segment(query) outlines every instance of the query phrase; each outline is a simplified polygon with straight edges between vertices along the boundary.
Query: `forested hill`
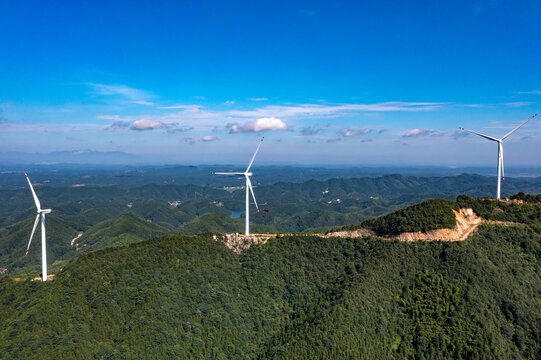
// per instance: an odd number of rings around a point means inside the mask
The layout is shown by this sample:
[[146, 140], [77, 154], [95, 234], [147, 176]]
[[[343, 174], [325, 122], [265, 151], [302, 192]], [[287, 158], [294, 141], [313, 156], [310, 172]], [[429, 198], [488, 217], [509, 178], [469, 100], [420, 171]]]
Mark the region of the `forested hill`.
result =
[[346, 226], [334, 230], [353, 230], [361, 228], [372, 230], [378, 235], [382, 236], [395, 235], [405, 232], [426, 232], [430, 230], [445, 229], [453, 229], [456, 224], [455, 212], [461, 209], [472, 209], [476, 216], [490, 222], [503, 222], [521, 224], [526, 224], [541, 230], [541, 195], [527, 195], [523, 193], [510, 196], [510, 200], [501, 201], [485, 198], [472, 198], [462, 194], [454, 201], [439, 199], [431, 199], [393, 212], [373, 219], [365, 220], [361, 224]]
[[326, 238], [304, 235], [279, 237], [236, 254], [208, 235], [190, 236], [164, 236], [128, 245], [96, 251], [69, 261], [52, 282], [16, 281], [10, 276], [0, 278], [0, 359], [141, 358], [248, 359], [335, 359], [340, 358], [393, 359], [538, 359], [541, 352], [541, 273], [541, 247], [540, 206], [533, 197], [530, 202], [493, 206], [494, 202], [463, 197], [459, 201], [467, 203], [484, 217], [501, 216], [514, 221], [482, 224], [479, 231], [463, 242], [420, 242], [410, 243], [370, 238], [358, 239]]
[[[176, 185], [170, 184], [133, 187], [86, 187], [68, 188], [37, 186], [36, 190], [43, 205], [54, 210], [48, 217], [47, 241], [50, 270], [54, 272], [61, 268], [65, 262], [83, 253], [109, 246], [143, 240], [161, 234], [197, 234], [207, 232], [243, 232], [245, 220], [228, 216], [234, 210], [244, 213], [244, 191], [240, 189], [218, 189], [193, 185]], [[311, 180], [304, 183], [277, 183], [265, 186], [256, 186], [255, 191], [261, 211], [257, 213], [252, 205], [251, 226], [252, 232], [323, 232], [342, 226], [355, 226], [369, 220], [433, 197], [454, 200], [459, 193], [474, 196], [492, 196], [496, 179], [473, 175], [464, 175], [450, 177], [414, 177], [392, 175], [376, 178], [333, 179], [322, 181]], [[28, 256], [25, 258], [25, 246], [32, 228], [35, 210], [30, 191], [25, 189], [0, 191], [0, 268], [7, 269], [7, 274], [18, 275], [32, 273], [38, 274], [41, 267], [39, 243], [35, 238]], [[520, 190], [535, 193], [541, 192], [541, 179], [507, 179], [504, 185], [505, 195]]]
[[[417, 177], [398, 175], [391, 175], [375, 178], [330, 179], [322, 181], [312, 180], [302, 183], [281, 182], [270, 185], [258, 186], [257, 177], [252, 180], [256, 188], [255, 192], [262, 209], [270, 209], [286, 205], [290, 207], [288, 214], [306, 206], [307, 204], [331, 202], [332, 206], [339, 207], [343, 200], [353, 202], [374, 200], [413, 203], [436, 197], [453, 200], [460, 194], [476, 197], [488, 197], [494, 195], [496, 179], [477, 175], [464, 174], [459, 176], [445, 177]], [[77, 219], [83, 215], [92, 220], [103, 221], [112, 213], [118, 214], [127, 210], [127, 204], [138, 205], [143, 201], [152, 199], [164, 202], [179, 200], [185, 202], [192, 201], [209, 202], [213, 201], [222, 202], [226, 209], [240, 210], [244, 208], [244, 191], [226, 191], [221, 188], [216, 188], [193, 185], [152, 185], [124, 188], [112, 186], [88, 187], [59, 187], [37, 186], [36, 190], [42, 203], [50, 207], [63, 217]], [[33, 202], [28, 189], [26, 187], [16, 190], [0, 190], [0, 226], [6, 226], [30, 217], [35, 212]], [[519, 179], [507, 178], [502, 189], [502, 197], [520, 192], [531, 193], [541, 193], [541, 178], [527, 179]], [[103, 217], [98, 214], [83, 214], [87, 209], [106, 209]], [[243, 182], [233, 181], [232, 185], [241, 186]]]

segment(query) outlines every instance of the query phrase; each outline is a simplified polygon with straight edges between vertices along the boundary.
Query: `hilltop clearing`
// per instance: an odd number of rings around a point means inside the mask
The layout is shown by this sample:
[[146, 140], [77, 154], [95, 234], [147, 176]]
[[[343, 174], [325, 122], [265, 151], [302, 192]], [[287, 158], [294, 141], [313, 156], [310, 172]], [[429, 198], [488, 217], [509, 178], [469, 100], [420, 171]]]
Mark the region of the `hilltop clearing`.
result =
[[378, 218], [365, 221], [359, 225], [348, 226], [326, 233], [326, 237], [363, 237], [377, 236], [404, 241], [464, 241], [483, 223], [510, 225], [527, 225], [537, 228], [541, 228], [541, 205], [514, 200], [508, 201], [499, 201], [487, 199], [475, 199], [460, 195], [455, 202], [437, 199], [429, 200], [422, 203], [405, 208]]
[[[483, 221], [480, 217], [475, 214], [471, 208], [468, 209], [452, 210], [455, 217], [455, 224], [453, 228], [443, 228], [424, 231], [408, 232], [404, 232], [394, 235], [381, 236], [391, 239], [397, 239], [403, 241], [462, 241], [467, 239], [478, 227]], [[327, 237], [344, 237], [348, 238], [359, 237], [372, 237], [377, 236], [376, 231], [366, 228], [360, 228], [353, 230], [346, 230], [330, 232], [324, 235]]]
[[[528, 224], [541, 227], [540, 208], [536, 195], [517, 194], [509, 201], [497, 201], [489, 199], [476, 199], [461, 195], [454, 201], [433, 199], [392, 212], [406, 200], [384, 200], [374, 199], [364, 200], [342, 199], [340, 203], [329, 204], [324, 200], [303, 204], [299, 202], [288, 205], [283, 204], [273, 205], [270, 210], [264, 209], [251, 217], [253, 232], [263, 234], [272, 233], [293, 234], [301, 232], [319, 234], [331, 229], [330, 225], [354, 224], [332, 230], [335, 236], [354, 237], [375, 235], [387, 238], [400, 238], [404, 240], [440, 240], [455, 241], [464, 239], [477, 227], [476, 219], [463, 218], [464, 227], [454, 229], [457, 224], [455, 213], [465, 209], [473, 209], [474, 213], [486, 221], [499, 221], [507, 223]], [[52, 214], [48, 220], [48, 258], [51, 271], [56, 272], [69, 260], [86, 252], [121, 244], [140, 241], [156, 235], [167, 234], [232, 233], [241, 232], [244, 227], [244, 218], [230, 218], [226, 209], [218, 203], [194, 200], [165, 202], [161, 200], [149, 199], [130, 202], [123, 205], [126, 212], [118, 212], [114, 205], [107, 206], [93, 200], [88, 201], [93, 208], [82, 210], [86, 201], [80, 200], [71, 207], [67, 205]], [[24, 256], [25, 245], [32, 228], [32, 216], [22, 221], [0, 229], [0, 277], [9, 274], [20, 276], [28, 273], [39, 274], [40, 266], [39, 240], [33, 243], [28, 256]], [[132, 193], [149, 193], [156, 195], [163, 191], [170, 197], [190, 193], [170, 186], [165, 187], [149, 186], [145, 189], [131, 190]], [[390, 177], [383, 182], [387, 186], [405, 186], [403, 177], [392, 182]], [[259, 240], [254, 239], [232, 247], [242, 249]], [[335, 181], [328, 192], [336, 191], [334, 186], [345, 186], [346, 183]], [[77, 215], [64, 216], [67, 211], [72, 211]], [[374, 215], [387, 213], [379, 218]], [[304, 184], [310, 188], [316, 184]], [[106, 191], [108, 197], [114, 195]], [[303, 184], [294, 184], [295, 188]]]
[[52, 282], [14, 281], [9, 275], [0, 279], [2, 310], [0, 314], [0, 359], [148, 358], [283, 359], [391, 358], [536, 359], [541, 350], [541, 315], [538, 310], [541, 291], [541, 232], [529, 223], [525, 226], [484, 225], [464, 242], [402, 242], [373, 238], [351, 239], [293, 235], [267, 238], [264, 245], [256, 244], [238, 254], [210, 236], [164, 236], [132, 244], [91, 252], [68, 262]]

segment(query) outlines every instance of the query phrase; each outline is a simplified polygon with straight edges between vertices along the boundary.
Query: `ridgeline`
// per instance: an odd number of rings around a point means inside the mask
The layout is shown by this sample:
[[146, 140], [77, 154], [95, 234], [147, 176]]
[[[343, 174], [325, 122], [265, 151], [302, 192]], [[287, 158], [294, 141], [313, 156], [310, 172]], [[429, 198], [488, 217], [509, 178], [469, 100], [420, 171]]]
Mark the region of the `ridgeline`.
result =
[[[144, 241], [91, 252], [69, 261], [52, 282], [16, 281], [10, 276], [0, 278], [0, 359], [138, 358], [265, 359], [409, 358], [414, 359], [537, 359], [541, 351], [541, 207], [536, 197], [526, 198], [520, 195], [508, 203], [460, 196], [456, 202], [430, 202], [397, 212], [395, 219], [407, 214], [412, 223], [397, 222], [400, 226], [413, 231], [447, 225], [448, 209], [470, 207], [486, 221], [472, 236], [462, 242], [403, 242], [373, 237], [351, 239], [301, 235], [280, 236], [236, 254], [209, 234], [194, 236], [162, 236]], [[423, 211], [438, 204], [445, 205], [439, 216]], [[389, 225], [393, 215], [389, 214], [383, 224]], [[422, 219], [430, 219], [431, 224], [423, 223]]]

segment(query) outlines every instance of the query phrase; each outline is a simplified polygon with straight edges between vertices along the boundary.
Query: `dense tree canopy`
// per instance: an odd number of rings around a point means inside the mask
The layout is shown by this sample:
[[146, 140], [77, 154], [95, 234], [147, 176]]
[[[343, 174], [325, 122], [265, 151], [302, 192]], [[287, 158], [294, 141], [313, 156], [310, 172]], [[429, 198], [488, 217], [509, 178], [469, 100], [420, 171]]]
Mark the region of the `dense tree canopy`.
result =
[[204, 359], [299, 358], [322, 359], [351, 358], [474, 359], [499, 358], [536, 359], [541, 349], [541, 315], [539, 311], [541, 235], [533, 226], [507, 225], [482, 225], [479, 232], [466, 241], [452, 243], [430, 242], [405, 243], [375, 239], [322, 238], [314, 236], [286, 236], [277, 238], [237, 255], [209, 236], [165, 236], [129, 245], [92, 252], [68, 263], [52, 282], [18, 281], [8, 277], [0, 279], [2, 310], [0, 314], [0, 358], [10, 359], [133, 358], [199, 358]]

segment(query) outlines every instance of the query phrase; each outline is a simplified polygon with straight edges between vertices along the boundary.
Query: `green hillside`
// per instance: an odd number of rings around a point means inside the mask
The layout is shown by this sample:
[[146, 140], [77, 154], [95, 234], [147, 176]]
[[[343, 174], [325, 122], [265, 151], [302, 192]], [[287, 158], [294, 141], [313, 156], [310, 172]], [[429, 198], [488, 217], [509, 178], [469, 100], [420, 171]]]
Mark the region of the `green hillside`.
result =
[[[176, 232], [171, 225], [162, 226], [158, 224], [151, 223], [140, 217], [130, 213], [126, 213], [99, 223], [85, 230], [82, 236], [77, 238], [72, 245], [71, 241], [82, 231], [80, 224], [73, 223], [55, 215], [47, 216], [47, 253], [50, 273], [58, 271], [65, 261], [73, 258], [83, 253], [104, 248], [110, 246], [130, 243], [147, 239], [153, 236]], [[29, 254], [25, 257], [26, 248], [33, 224], [33, 219], [29, 219], [4, 228], [0, 228], [0, 252], [1, 266], [7, 268], [9, 273], [15, 275], [30, 273], [41, 274], [41, 231], [39, 225], [36, 231]]]
[[80, 245], [81, 251], [84, 252], [101, 249], [108, 246], [116, 245], [127, 244], [147, 239], [154, 236], [161, 235], [172, 232], [172, 229], [155, 224], [133, 214], [127, 213], [109, 220], [104, 221], [92, 227], [81, 236], [77, 241]]
[[131, 212], [143, 218], [151, 220], [154, 224], [159, 224], [166, 227], [171, 227], [175, 228], [190, 220], [193, 216], [184, 211], [170, 205], [167, 202], [153, 199], [150, 199], [134, 203], [130, 211]]
[[377, 218], [364, 221], [359, 225], [348, 226], [341, 228], [351, 230], [358, 228], [365, 228], [373, 230], [378, 235], [382, 236], [399, 234], [405, 232], [415, 232], [420, 231], [425, 232], [430, 230], [446, 228], [453, 228], [456, 224], [456, 218], [453, 210], [459, 210], [457, 203], [451, 201], [439, 199], [432, 199], [391, 213]]
[[9, 275], [0, 279], [2, 310], [0, 314], [0, 358], [11, 359], [133, 358], [256, 359], [376, 359], [441, 359], [537, 359], [541, 351], [541, 233], [535, 213], [541, 213], [541, 204], [496, 204], [501, 211], [489, 211], [492, 202], [462, 197], [456, 202], [474, 204], [489, 217], [521, 219], [517, 225], [486, 224], [464, 242], [422, 242], [408, 243], [377, 239], [322, 238], [314, 236], [289, 236], [276, 238], [237, 255], [209, 236], [165, 236], [125, 246], [110, 248], [83, 255], [69, 262], [52, 282], [14, 281]]
[[[183, 234], [191, 235], [203, 233], [243, 233], [245, 224], [244, 218], [232, 218], [216, 213], [209, 213], [198, 217], [186, 223], [180, 228], [180, 232]], [[251, 232], [255, 233], [276, 232], [276, 227], [256, 224], [251, 224], [250, 227]]]
[[[26, 249], [35, 218], [33, 217], [23, 221], [0, 229], [0, 255], [1, 263], [0, 267], [8, 268], [10, 274], [31, 273], [41, 274], [41, 226], [39, 223], [27, 257], [25, 255]], [[50, 269], [57, 269], [55, 262], [76, 256], [74, 249], [70, 248], [70, 242], [77, 234], [79, 230], [78, 225], [57, 216], [53, 213], [46, 217], [47, 241], [47, 250], [49, 266]]]
[[[397, 175], [391, 175], [375, 178], [330, 179], [323, 181], [312, 180], [301, 183], [289, 183], [281, 182], [264, 186], [256, 186], [255, 192], [262, 209], [269, 211], [270, 215], [265, 219], [261, 218], [261, 223], [267, 225], [285, 223], [283, 231], [293, 231], [294, 224], [290, 224], [288, 216], [301, 216], [303, 212], [321, 210], [329, 212], [331, 220], [342, 214], [358, 213], [355, 218], [346, 219], [346, 223], [329, 222], [316, 224], [315, 227], [358, 224], [369, 217], [378, 216], [432, 198], [439, 198], [453, 200], [460, 194], [477, 197], [484, 196], [492, 196], [495, 186], [495, 178], [464, 174], [459, 176], [447, 177], [417, 177]], [[145, 212], [152, 212], [147, 201], [161, 202], [167, 205], [167, 201], [183, 201], [178, 209], [193, 218], [202, 214], [212, 212], [229, 213], [225, 209], [242, 210], [244, 206], [244, 191], [229, 192], [221, 189], [191, 185], [169, 185], [149, 185], [127, 188], [108, 186], [92, 186], [77, 188], [40, 186], [35, 189], [42, 203], [54, 209], [58, 215], [82, 225], [91, 226], [131, 210], [128, 206], [141, 207], [139, 215], [146, 218]], [[0, 190], [0, 226], [7, 226], [26, 219], [31, 216], [35, 211], [31, 195], [22, 180], [23, 188], [14, 190]], [[529, 180], [511, 178], [506, 180], [502, 195], [506, 196], [521, 191], [528, 193], [541, 193], [541, 178]], [[179, 215], [167, 220], [172, 225], [177, 226]], [[217, 201], [223, 202], [224, 208], [217, 207], [211, 203]]]
[[[523, 195], [518, 194], [511, 196], [512, 201], [497, 201], [493, 199], [473, 198], [463, 195], [457, 197], [456, 201], [451, 201], [439, 199], [433, 199], [401, 209], [380, 217], [363, 221], [359, 224], [340, 227], [334, 230], [353, 230], [361, 228], [373, 229], [379, 236], [394, 235], [404, 232], [415, 232], [420, 231], [424, 232], [435, 229], [452, 228], [457, 224], [453, 211], [462, 208], [472, 208], [475, 213], [485, 220], [526, 224], [537, 229], [541, 229], [541, 203], [536, 202], [540, 195]], [[515, 201], [521, 199], [522, 203]]]

